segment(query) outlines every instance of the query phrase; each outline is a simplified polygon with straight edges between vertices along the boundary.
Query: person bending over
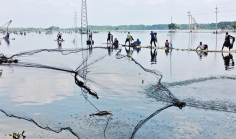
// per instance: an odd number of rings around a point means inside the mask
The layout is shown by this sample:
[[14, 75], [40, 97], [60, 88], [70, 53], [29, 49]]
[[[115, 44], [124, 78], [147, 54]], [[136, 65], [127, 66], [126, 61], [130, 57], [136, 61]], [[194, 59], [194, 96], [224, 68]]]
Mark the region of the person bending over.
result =
[[200, 43], [196, 49], [196, 51], [199, 47], [200, 50], [208, 50], [208, 46], [209, 45], [205, 44], [203, 46], [201, 41]]

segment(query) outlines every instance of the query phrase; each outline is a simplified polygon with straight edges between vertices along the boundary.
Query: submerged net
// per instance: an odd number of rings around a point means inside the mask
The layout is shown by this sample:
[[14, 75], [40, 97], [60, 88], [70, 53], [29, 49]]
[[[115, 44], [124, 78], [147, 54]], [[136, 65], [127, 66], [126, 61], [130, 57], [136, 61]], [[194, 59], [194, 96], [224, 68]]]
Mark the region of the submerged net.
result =
[[[194, 91], [184, 87], [179, 88], [177, 87], [220, 79], [235, 80], [235, 76], [222, 76], [203, 78], [171, 83], [161, 84], [162, 74], [156, 70], [146, 69], [134, 59], [121, 54], [122, 49], [114, 49], [105, 47], [92, 47], [94, 48], [60, 50], [56, 49], [42, 49], [19, 53], [11, 56], [7, 56], [1, 55], [1, 59], [6, 61], [18, 59], [18, 63], [3, 62], [1, 66], [3, 73], [1, 80], [1, 95], [0, 110], [8, 116], [29, 121], [41, 128], [59, 133], [63, 130], [67, 130], [78, 138], [143, 138], [144, 136], [152, 138], [151, 134], [157, 133], [155, 128], [143, 129], [144, 123], [146, 128], [151, 124], [150, 119], [158, 118], [157, 114], [166, 109], [173, 106], [182, 107], [186, 106], [203, 109], [236, 113], [234, 101], [225, 100], [220, 97], [217, 99], [212, 93], [209, 99], [202, 100], [202, 98], [198, 98], [198, 92], [193, 92], [197, 95], [190, 94], [186, 95], [189, 92]], [[171, 91], [175, 93], [181, 101], [174, 96]], [[98, 116], [100, 112], [108, 112]], [[179, 94], [182, 92], [187, 92], [186, 94]], [[108, 113], [110, 110], [112, 114]], [[138, 134], [140, 131], [142, 135]]]
[[[24, 52], [3, 58], [7, 61], [17, 59], [19, 63], [2, 63], [3, 73], [3, 77], [1, 81], [1, 97], [5, 100], [0, 102], [1, 110], [6, 116], [27, 120], [34, 123], [39, 127], [59, 133], [63, 130], [68, 130], [78, 138], [134, 138], [139, 129], [158, 113], [167, 108], [172, 106], [176, 106], [180, 108], [184, 107], [185, 103], [180, 101], [166, 88], [160, 82], [162, 77], [161, 73], [155, 70], [150, 70], [145, 68], [134, 59], [121, 54], [121, 49], [112, 50], [112, 48], [94, 47], [93, 48], [60, 50], [56, 49], [43, 49]], [[95, 116], [104, 111], [112, 111], [112, 115], [107, 113], [109, 115]], [[147, 137], [150, 132], [156, 131], [155, 129], [146, 131]], [[10, 90], [7, 85], [11, 85]]]
[[[236, 113], [236, 108], [235, 97], [231, 95], [235, 92], [230, 89], [235, 83], [236, 77], [232, 75], [223, 75], [221, 76], [213, 76], [202, 78], [187, 80], [178, 82], [168, 83], [164, 83], [164, 85], [173, 91], [178, 92], [183, 92], [178, 94], [178, 96], [182, 101], [186, 102], [186, 106], [192, 107], [209, 110], [220, 111], [227, 112]], [[197, 86], [197, 90], [195, 89]]]

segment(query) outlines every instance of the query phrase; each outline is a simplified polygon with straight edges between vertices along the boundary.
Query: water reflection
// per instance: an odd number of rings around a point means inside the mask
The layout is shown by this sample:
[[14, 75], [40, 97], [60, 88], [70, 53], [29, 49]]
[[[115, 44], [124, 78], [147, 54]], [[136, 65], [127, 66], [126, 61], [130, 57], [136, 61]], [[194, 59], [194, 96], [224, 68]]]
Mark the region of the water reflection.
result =
[[[234, 69], [234, 62], [233, 55], [229, 53], [227, 56], [223, 56], [225, 55], [222, 53], [223, 61], [224, 59], [225, 70], [229, 70]], [[230, 62], [231, 61], [233, 62]]]
[[10, 46], [10, 40], [6, 38], [4, 39], [8, 46], [9, 44]]
[[62, 49], [62, 44], [59, 40], [57, 44], [58, 44], [58, 49]]
[[138, 55], [139, 53], [141, 50], [142, 49], [137, 47], [135, 49], [137, 52]]
[[200, 61], [202, 58], [203, 57], [207, 57], [208, 56], [208, 52], [204, 52], [200, 51], [201, 52], [197, 51], [196, 50], [197, 56], [198, 54]]
[[89, 48], [89, 55], [92, 55], [92, 50], [93, 48], [91, 44], [88, 48]]
[[[128, 50], [125, 45], [126, 54], [127, 52], [127, 57], [132, 57], [132, 55], [134, 50], [133, 46], [132, 48], [129, 46]], [[132, 49], [133, 49], [133, 50], [132, 51]]]
[[153, 52], [153, 50], [152, 47], [150, 52], [151, 60], [151, 64], [156, 64], [156, 60], [157, 61], [156, 59], [157, 53], [155, 48]]
[[107, 46], [108, 54], [110, 57], [113, 51], [113, 49], [112, 45], [108, 45], [110, 46]]
[[166, 47], [165, 53], [167, 57], [169, 53], [170, 52], [168, 47], [167, 49]]

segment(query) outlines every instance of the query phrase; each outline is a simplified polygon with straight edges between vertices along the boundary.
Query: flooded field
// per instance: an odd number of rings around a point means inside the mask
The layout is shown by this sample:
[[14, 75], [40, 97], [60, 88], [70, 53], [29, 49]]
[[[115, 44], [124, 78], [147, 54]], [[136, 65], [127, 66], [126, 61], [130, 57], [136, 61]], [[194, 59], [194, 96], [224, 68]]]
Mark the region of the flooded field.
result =
[[[32, 32], [25, 35], [17, 35], [11, 34], [11, 38], [16, 38], [8, 42], [1, 40], [0, 53], [18, 60], [20, 62], [8, 64], [4, 63], [0, 65], [2, 72], [0, 79], [0, 138], [4, 139], [13, 138], [8, 135], [14, 132], [20, 132], [25, 131], [24, 135], [28, 138], [85, 138], [126, 139], [133, 138], [137, 139], [172, 138], [234, 138], [236, 134], [236, 102], [235, 89], [236, 73], [234, 63], [235, 54], [209, 52], [181, 51], [173, 50], [167, 51], [158, 49], [121, 47], [115, 48], [106, 45], [107, 32], [101, 32], [93, 34], [94, 45], [90, 48], [86, 44], [86, 36], [77, 34], [62, 33], [62, 37], [65, 41], [60, 44], [55, 41], [57, 32], [49, 35]], [[209, 50], [221, 50], [224, 39], [225, 32], [216, 35], [209, 31], [194, 33], [188, 33], [184, 30], [173, 33], [166, 31], [157, 31], [158, 46], [163, 46], [166, 40], [172, 41], [174, 48], [196, 48], [200, 41], [208, 45]], [[150, 31], [130, 31], [135, 40], [140, 39], [142, 46], [148, 46], [150, 41]], [[110, 32], [118, 39], [121, 44], [125, 43], [126, 33], [119, 31]], [[93, 115], [102, 111], [111, 112], [101, 116]], [[229, 32], [232, 36], [236, 36], [236, 32]], [[72, 42], [76, 37], [78, 41]]]

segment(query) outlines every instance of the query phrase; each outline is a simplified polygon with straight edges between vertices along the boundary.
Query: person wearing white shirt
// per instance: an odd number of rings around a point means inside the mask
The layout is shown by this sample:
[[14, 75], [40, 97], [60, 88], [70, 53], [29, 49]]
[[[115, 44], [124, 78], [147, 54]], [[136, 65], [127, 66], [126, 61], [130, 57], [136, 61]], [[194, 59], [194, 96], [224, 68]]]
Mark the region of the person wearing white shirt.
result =
[[203, 46], [201, 41], [200, 43], [196, 49], [196, 51], [199, 47], [200, 50], [208, 50], [208, 46], [209, 45], [205, 44]]

